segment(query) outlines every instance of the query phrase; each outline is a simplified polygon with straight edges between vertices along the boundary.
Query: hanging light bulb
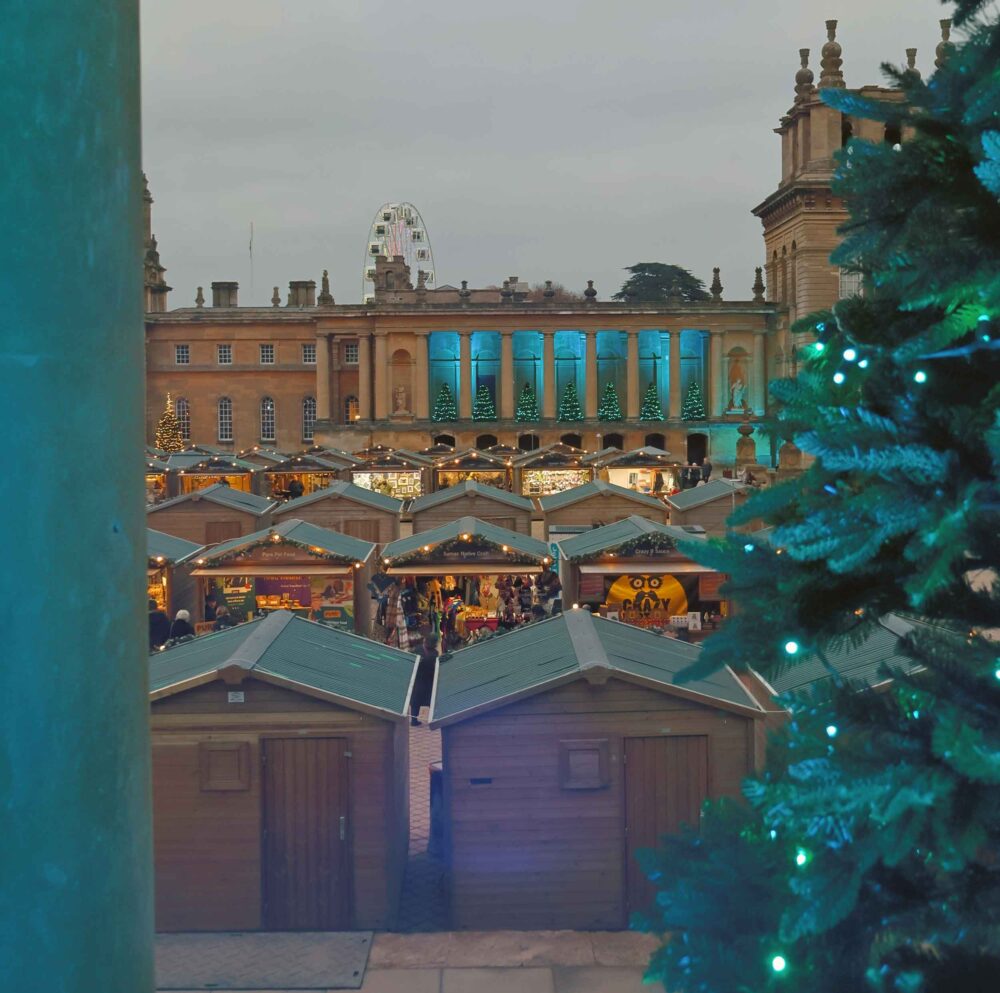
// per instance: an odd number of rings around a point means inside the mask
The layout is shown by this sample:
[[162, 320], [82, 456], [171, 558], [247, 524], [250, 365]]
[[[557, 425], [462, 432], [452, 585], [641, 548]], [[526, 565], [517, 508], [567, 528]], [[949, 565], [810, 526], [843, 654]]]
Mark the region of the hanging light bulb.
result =
[[927, 375], [925, 371], [919, 369], [914, 375], [913, 379], [916, 383], [921, 384], [925, 383], [927, 379]]
[[795, 865], [801, 868], [808, 864], [811, 859], [811, 854], [805, 848], [798, 848], [795, 857]]
[[831, 724], [825, 728], [826, 735], [831, 739], [836, 737], [839, 732], [839, 728], [835, 725]]
[[857, 351], [853, 348], [847, 348], [843, 353], [843, 357], [845, 361], [849, 362], [853, 362], [857, 357]]
[[777, 973], [781, 973], [785, 971], [787, 967], [787, 962], [784, 956], [779, 954], [772, 957], [770, 964], [773, 971]]
[[746, 553], [749, 553], [753, 551], [755, 546], [751, 543], [748, 543], [743, 546]]
[[789, 655], [794, 655], [798, 653], [800, 649], [798, 642], [794, 640], [789, 640], [784, 645], [784, 651]]
[[845, 379], [845, 374], [841, 371], [837, 371], [833, 377], [833, 381], [836, 385], [840, 385], [844, 383]]
[[863, 359], [858, 362], [858, 367], [864, 369], [868, 367], [869, 363], [867, 359]]

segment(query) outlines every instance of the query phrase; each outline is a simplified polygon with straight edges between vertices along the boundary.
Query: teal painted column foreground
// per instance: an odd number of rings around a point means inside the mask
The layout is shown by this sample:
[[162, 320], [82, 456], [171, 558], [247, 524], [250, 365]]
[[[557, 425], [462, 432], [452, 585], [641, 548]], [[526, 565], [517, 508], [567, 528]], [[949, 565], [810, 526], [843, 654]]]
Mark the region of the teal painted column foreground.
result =
[[4, 4], [0, 51], [0, 419], [4, 438], [0, 490], [4, 521], [0, 578], [0, 988], [11, 993], [145, 993], [152, 988], [152, 904], [145, 612], [145, 526], [140, 463], [143, 440], [143, 346], [138, 0], [9, 0]]

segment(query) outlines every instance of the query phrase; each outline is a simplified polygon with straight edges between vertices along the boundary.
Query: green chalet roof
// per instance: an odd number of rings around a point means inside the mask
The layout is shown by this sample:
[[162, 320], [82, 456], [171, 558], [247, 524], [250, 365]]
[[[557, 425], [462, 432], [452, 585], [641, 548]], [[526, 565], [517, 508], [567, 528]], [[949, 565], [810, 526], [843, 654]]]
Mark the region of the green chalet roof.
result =
[[407, 713], [415, 670], [416, 656], [365, 638], [298, 617], [288, 611], [275, 611], [265, 618], [188, 641], [150, 656], [150, 701], [185, 691], [224, 676], [231, 682], [234, 672], [241, 670], [247, 675], [354, 709], [397, 720]]
[[[907, 673], [918, 667], [915, 662], [900, 650], [900, 640], [923, 623], [889, 614], [880, 619], [859, 645], [846, 644], [825, 652], [828, 662], [844, 681], [868, 687], [884, 682], [892, 676], [886, 674], [886, 669]], [[805, 655], [800, 662], [785, 667], [769, 677], [767, 681], [777, 694], [802, 691], [832, 678], [830, 671], [816, 655]]]
[[337, 532], [291, 517], [271, 527], [215, 545], [198, 560], [207, 567], [220, 564], [252, 548], [267, 544], [293, 544], [308, 550], [322, 559], [348, 564], [366, 561], [376, 547], [374, 543]]
[[380, 493], [361, 487], [341, 479], [324, 488], [315, 490], [309, 494], [287, 502], [276, 510], [275, 516], [283, 516], [289, 513], [293, 514], [297, 509], [328, 498], [340, 498], [380, 510], [398, 514], [402, 506], [402, 501]]
[[559, 543], [563, 558], [569, 561], [579, 561], [609, 551], [616, 551], [628, 543], [649, 535], [657, 536], [653, 541], [660, 539], [675, 545], [678, 540], [704, 538], [703, 528], [670, 526], [633, 515], [622, 520], [569, 537], [561, 539]]
[[674, 509], [684, 511], [723, 498], [735, 499], [735, 494], [743, 494], [748, 488], [743, 484], [722, 479], [716, 479], [673, 495], [666, 498], [668, 506]]
[[185, 494], [147, 507], [147, 515], [186, 502], [196, 502], [204, 500], [259, 516], [263, 515], [276, 506], [276, 502], [266, 498], [238, 490], [223, 484], [214, 484], [208, 487]]
[[670, 452], [653, 446], [646, 446], [626, 452], [614, 451], [599, 459], [597, 463], [602, 467], [613, 466], [634, 466], [653, 467], [660, 464], [671, 465], [677, 463]]
[[147, 528], [147, 557], [151, 565], [161, 566], [166, 565], [175, 566], [183, 563], [193, 558], [201, 551], [204, 546], [167, 534]]
[[462, 541], [462, 535], [468, 534], [471, 540], [478, 539], [501, 550], [506, 545], [511, 554], [540, 564], [550, 556], [550, 549], [545, 542], [475, 518], [467, 516], [429, 530], [391, 542], [383, 550], [383, 561], [389, 566], [400, 564], [397, 560], [410, 560], [426, 546], [433, 546], [452, 541]]
[[624, 487], [601, 480], [595, 480], [580, 486], [539, 498], [539, 505], [543, 512], [547, 513], [599, 495], [618, 496], [656, 509], [666, 516], [666, 508], [660, 500]]
[[475, 644], [442, 659], [436, 674], [430, 717], [433, 727], [456, 722], [579, 679], [601, 685], [610, 677], [643, 685], [672, 695], [757, 718], [764, 712], [728, 667], [700, 680], [677, 684], [676, 677], [699, 657], [701, 649], [694, 645], [658, 635], [627, 624], [596, 617], [586, 610], [570, 610], [560, 615]]
[[477, 496], [530, 512], [534, 510], [531, 501], [521, 496], [513, 494], [505, 490], [472, 480], [467, 480], [460, 483], [414, 499], [410, 506], [410, 512], [420, 512], [465, 496]]

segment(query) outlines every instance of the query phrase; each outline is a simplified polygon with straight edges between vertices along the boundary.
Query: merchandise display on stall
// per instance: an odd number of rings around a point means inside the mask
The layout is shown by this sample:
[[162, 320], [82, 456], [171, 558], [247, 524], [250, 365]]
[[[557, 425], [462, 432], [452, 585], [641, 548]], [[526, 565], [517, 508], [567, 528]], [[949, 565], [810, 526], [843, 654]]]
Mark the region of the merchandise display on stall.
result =
[[512, 458], [489, 454], [475, 449], [470, 449], [460, 452], [452, 453], [436, 461], [434, 471], [434, 490], [441, 490], [466, 481], [473, 481], [500, 489], [510, 490], [512, 485]]
[[424, 493], [424, 472], [430, 461], [416, 454], [386, 449], [370, 455], [366, 452], [355, 453], [364, 459], [363, 463], [351, 469], [351, 478], [355, 485], [401, 500], [413, 499]]
[[570, 489], [590, 481], [594, 474], [594, 468], [585, 462], [585, 451], [559, 444], [541, 448], [525, 454], [513, 462], [520, 475], [520, 493], [525, 496], [544, 496]]
[[382, 552], [381, 573], [372, 581], [379, 599], [372, 636], [409, 651], [428, 635], [438, 635], [445, 651], [543, 617], [561, 609], [560, 582], [551, 568], [552, 558], [545, 542], [472, 517], [463, 517], [444, 525], [388, 544]]
[[668, 451], [649, 446], [626, 452], [612, 452], [593, 461], [602, 476], [610, 483], [642, 493], [658, 496], [666, 496], [680, 491], [682, 464], [676, 461]]

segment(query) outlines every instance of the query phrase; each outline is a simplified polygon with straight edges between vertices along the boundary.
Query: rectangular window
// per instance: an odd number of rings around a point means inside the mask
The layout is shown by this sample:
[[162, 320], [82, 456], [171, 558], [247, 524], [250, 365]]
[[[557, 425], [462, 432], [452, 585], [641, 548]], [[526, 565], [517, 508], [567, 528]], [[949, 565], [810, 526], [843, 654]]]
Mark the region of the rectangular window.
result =
[[232, 365], [232, 344], [219, 344], [217, 347], [217, 363], [220, 365]]
[[317, 347], [315, 343], [302, 344], [302, 360], [303, 364], [316, 364], [317, 358]]
[[852, 272], [842, 268], [839, 271], [839, 299], [844, 299], [864, 295], [863, 286], [863, 278], [861, 273]]
[[343, 356], [345, 365], [357, 365], [359, 361], [359, 347], [358, 342], [346, 342], [343, 347]]
[[186, 365], [190, 364], [190, 346], [187, 344], [177, 344], [175, 347], [175, 364], [180, 365]]
[[260, 365], [273, 365], [275, 362], [275, 348], [274, 344], [260, 344], [259, 349]]
[[564, 740], [559, 742], [559, 772], [560, 788], [568, 790], [592, 790], [607, 787], [610, 783], [609, 739], [592, 739], [590, 740]]

